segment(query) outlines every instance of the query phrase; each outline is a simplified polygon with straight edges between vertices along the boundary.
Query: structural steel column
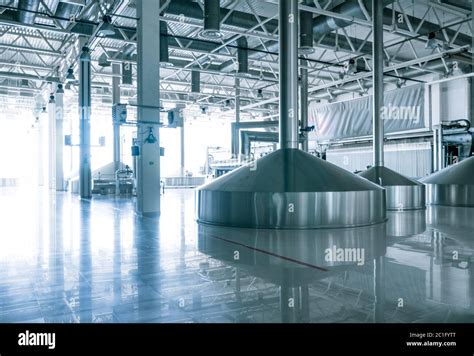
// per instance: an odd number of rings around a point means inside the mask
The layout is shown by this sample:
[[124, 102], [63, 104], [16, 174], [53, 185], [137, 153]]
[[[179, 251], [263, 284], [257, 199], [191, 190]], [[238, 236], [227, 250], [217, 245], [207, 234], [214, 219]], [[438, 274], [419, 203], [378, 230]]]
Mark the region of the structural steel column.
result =
[[[115, 172], [120, 169], [121, 155], [120, 125], [116, 122], [114, 122], [113, 127], [113, 154], [114, 170]], [[112, 64], [112, 71], [114, 76], [112, 80], [112, 99], [113, 105], [119, 104], [121, 99], [120, 96], [121, 95], [120, 90], [120, 83], [121, 65], [116, 63]]]
[[56, 93], [55, 96], [56, 105], [55, 116], [55, 148], [56, 152], [55, 157], [55, 183], [57, 191], [65, 191], [64, 172], [64, 162], [63, 158], [64, 154], [64, 132], [63, 128], [64, 120], [64, 94], [60, 93]]
[[[143, 0], [137, 2], [137, 15], [138, 19], [137, 26], [137, 50], [138, 54], [137, 71], [138, 78], [137, 82], [138, 92], [138, 138], [140, 149], [137, 165], [137, 201], [136, 212], [142, 216], [159, 216], [160, 212], [160, 145], [159, 141], [160, 103], [160, 35], [160, 29], [159, 16], [160, 2], [155, 0]], [[157, 139], [154, 143], [147, 139], [151, 134]]]
[[[306, 68], [308, 64], [307, 60], [300, 60], [301, 67], [300, 72], [301, 76], [300, 95], [300, 103], [301, 127], [304, 128], [308, 128], [308, 71]], [[301, 145], [302, 151], [308, 152], [308, 137], [307, 132], [304, 136], [303, 141]]]
[[384, 103], [384, 91], [383, 68], [383, 11], [384, 5], [382, 1], [378, 0], [372, 0], [372, 7], [373, 11], [372, 15], [373, 31], [373, 99], [373, 161], [375, 167], [384, 167], [384, 152], [383, 148], [384, 140], [384, 130], [383, 121], [380, 113]]
[[298, 149], [298, 48], [298, 20], [299, 16], [297, 0], [283, 0], [279, 2], [279, 23], [280, 39], [279, 46], [280, 64], [279, 68], [280, 78], [279, 82], [280, 96], [280, 133], [279, 140], [281, 149], [289, 148]]
[[48, 188], [52, 190], [56, 190], [56, 182], [55, 184], [56, 176], [56, 123], [55, 125], [56, 117], [56, 109], [55, 96], [56, 84], [49, 84], [50, 92], [50, 96], [48, 96], [48, 161]]
[[[235, 78], [235, 123], [239, 124], [240, 122], [240, 111], [241, 106], [240, 101], [240, 80], [239, 78]], [[232, 142], [231, 141], [232, 148], [231, 146], [232, 152], [232, 156], [237, 158], [239, 156], [240, 150], [240, 135], [235, 133], [233, 129], [232, 132], [232, 138], [231, 136]]]
[[38, 171], [37, 169], [38, 179], [38, 186], [42, 187], [45, 185], [44, 162], [45, 153], [44, 152], [44, 148], [45, 126], [45, 122], [41, 118], [39, 113], [36, 119], [37, 123], [37, 156], [36, 158]]
[[80, 126], [80, 178], [79, 187], [81, 200], [91, 198], [92, 194], [91, 189], [92, 182], [91, 163], [91, 149], [90, 145], [91, 141], [90, 137], [91, 99], [91, 62], [89, 48], [84, 46], [86, 39], [80, 38], [80, 46], [81, 50], [80, 61], [79, 96]]

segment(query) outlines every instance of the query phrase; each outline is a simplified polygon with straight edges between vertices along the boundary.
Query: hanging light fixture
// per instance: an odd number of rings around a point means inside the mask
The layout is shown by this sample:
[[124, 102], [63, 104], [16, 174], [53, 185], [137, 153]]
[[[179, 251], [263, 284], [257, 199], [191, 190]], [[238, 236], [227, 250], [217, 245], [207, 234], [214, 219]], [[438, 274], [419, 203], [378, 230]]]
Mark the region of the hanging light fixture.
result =
[[257, 94], [257, 98], [262, 99], [263, 99], [264, 95], [263, 97], [263, 91], [262, 89], [258, 89]]
[[80, 60], [83, 61], [89, 61], [91, 60], [90, 49], [86, 46], [82, 48], [82, 52], [80, 56]]
[[62, 86], [62, 84], [58, 84], [57, 87], [56, 94], [64, 94], [63, 84]]
[[99, 56], [98, 65], [101, 67], [109, 67], [111, 66], [111, 62], [109, 61], [107, 56], [106, 53], [102, 53], [100, 57]]
[[56, 103], [55, 98], [53, 93], [51, 93], [49, 99], [48, 103], [50, 104], [54, 104]]
[[70, 67], [69, 68], [67, 72], [66, 79], [68, 82], [72, 82], [76, 80], [74, 73], [74, 70], [72, 66]]
[[112, 18], [108, 15], [104, 15], [102, 18], [102, 23], [97, 33], [98, 37], [106, 37], [115, 35], [116, 33], [114, 25], [110, 22], [112, 22]]
[[428, 39], [425, 46], [426, 49], [436, 49], [441, 46], [436, 38], [436, 33], [434, 32], [430, 32], [428, 35]]

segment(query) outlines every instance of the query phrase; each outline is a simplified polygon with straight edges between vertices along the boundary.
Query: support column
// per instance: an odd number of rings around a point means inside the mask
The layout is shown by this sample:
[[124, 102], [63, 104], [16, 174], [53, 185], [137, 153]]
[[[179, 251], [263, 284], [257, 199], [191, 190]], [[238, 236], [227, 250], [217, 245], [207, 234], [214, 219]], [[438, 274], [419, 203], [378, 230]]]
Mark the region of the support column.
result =
[[[120, 169], [121, 155], [120, 125], [114, 121], [113, 128], [113, 154], [114, 170], [115, 172]], [[121, 74], [121, 65], [114, 63], [112, 66], [112, 71], [114, 76], [112, 80], [112, 99], [113, 105], [119, 104], [121, 99], [120, 96], [121, 95], [120, 90], [120, 79], [119, 75]]]
[[[137, 41], [138, 62], [137, 69], [138, 79], [137, 83], [138, 91], [138, 138], [140, 150], [137, 165], [137, 202], [136, 211], [138, 215], [155, 217], [160, 215], [160, 142], [159, 138], [160, 106], [160, 36], [156, 35], [160, 33], [159, 15], [160, 2], [155, 0], [143, 0], [137, 2], [137, 32], [138, 36]], [[156, 138], [156, 142], [147, 139], [151, 134]]]
[[279, 68], [280, 78], [279, 82], [280, 96], [280, 107], [279, 140], [281, 149], [298, 149], [298, 49], [298, 20], [299, 16], [297, 0], [286, 0], [279, 2], [279, 12], [280, 40], [279, 44], [280, 64]]
[[[300, 72], [301, 77], [300, 94], [300, 102], [301, 128], [308, 128], [308, 71], [306, 68], [308, 64], [307, 60], [300, 60], [301, 67]], [[303, 141], [301, 145], [301, 149], [306, 152], [308, 152], [308, 134], [305, 132]]]
[[64, 172], [64, 132], [63, 128], [64, 120], [64, 94], [60, 93], [56, 93], [55, 96], [56, 105], [55, 116], [55, 148], [56, 152], [55, 157], [55, 177], [56, 191], [65, 191]]
[[44, 149], [45, 125], [44, 120], [42, 120], [39, 113], [36, 118], [37, 128], [37, 154], [36, 158], [37, 164], [38, 186], [42, 187], [45, 185], [44, 178], [44, 164], [43, 160], [45, 155], [44, 154]]
[[180, 171], [181, 177], [184, 177], [185, 173], [185, 126], [184, 117], [183, 120], [183, 125], [180, 129]]
[[373, 41], [373, 108], [373, 161], [375, 167], [384, 167], [384, 152], [383, 148], [384, 142], [384, 128], [382, 118], [380, 114], [384, 103], [383, 56], [384, 56], [383, 47], [383, 11], [384, 5], [382, 1], [376, 0], [372, 0], [372, 4]]
[[56, 190], [56, 171], [55, 167], [56, 161], [56, 123], [55, 125], [56, 117], [56, 105], [55, 98], [56, 84], [49, 84], [50, 91], [50, 95], [48, 97], [48, 161], [48, 188], [52, 190]]
[[92, 181], [91, 165], [90, 128], [91, 104], [91, 60], [89, 50], [89, 48], [85, 47], [86, 39], [81, 37], [79, 43], [81, 51], [80, 60], [79, 96], [80, 124], [80, 180], [79, 184], [80, 198], [83, 199], [89, 199], [92, 195], [91, 189]]
[[[240, 80], [239, 78], [235, 78], [235, 123], [237, 124], [232, 127], [236, 126], [240, 123], [240, 117], [241, 109], [240, 111], [241, 106], [240, 101]], [[232, 155], [233, 157], [238, 158], [240, 153], [240, 136], [238, 132], [237, 130], [237, 132], [232, 128], [232, 138], [231, 136], [232, 141], [231, 145]]]

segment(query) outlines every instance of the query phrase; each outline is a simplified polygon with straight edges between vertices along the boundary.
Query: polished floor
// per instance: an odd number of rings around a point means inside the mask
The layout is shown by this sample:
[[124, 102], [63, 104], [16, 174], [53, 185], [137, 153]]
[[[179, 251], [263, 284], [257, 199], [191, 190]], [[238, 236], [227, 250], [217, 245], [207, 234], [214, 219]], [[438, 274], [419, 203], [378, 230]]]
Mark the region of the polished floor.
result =
[[474, 322], [474, 208], [431, 207], [424, 211], [390, 213], [386, 224], [354, 229], [297, 231], [272, 231], [198, 226], [194, 220], [194, 194], [192, 190], [167, 190], [162, 201], [162, 215], [159, 221], [134, 216], [132, 200], [98, 196], [90, 201], [79, 201], [76, 196], [26, 188], [0, 188], [0, 322], [118, 323], [221, 322], [239, 323], [268, 322]]

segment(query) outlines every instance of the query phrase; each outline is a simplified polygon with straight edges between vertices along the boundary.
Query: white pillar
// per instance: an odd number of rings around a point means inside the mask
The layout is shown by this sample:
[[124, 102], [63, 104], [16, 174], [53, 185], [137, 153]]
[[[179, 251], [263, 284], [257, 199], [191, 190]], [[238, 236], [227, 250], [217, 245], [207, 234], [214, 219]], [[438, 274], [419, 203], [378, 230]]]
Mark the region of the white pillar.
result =
[[[121, 155], [120, 125], [114, 122], [113, 127], [113, 152], [114, 170], [115, 172], [120, 169]], [[112, 71], [114, 76], [112, 80], [112, 87], [113, 105], [119, 104], [121, 99], [120, 96], [121, 95], [120, 90], [120, 77], [117, 76], [121, 74], [121, 65], [114, 63], [112, 66]]]
[[81, 53], [79, 63], [80, 69], [79, 92], [80, 129], [80, 176], [79, 189], [81, 199], [88, 199], [92, 197], [92, 191], [91, 187], [92, 183], [91, 170], [90, 124], [91, 108], [91, 66], [89, 49], [85, 47], [86, 41], [82, 36], [79, 41], [80, 53]]
[[48, 160], [48, 188], [52, 190], [56, 190], [56, 166], [56, 123], [55, 125], [56, 117], [56, 109], [55, 98], [56, 84], [49, 84], [48, 109]]
[[[138, 60], [137, 64], [138, 114], [138, 137], [140, 152], [137, 162], [137, 202], [136, 211], [138, 215], [155, 217], [160, 215], [160, 142], [159, 138], [160, 106], [160, 35], [159, 10], [161, 2], [154, 0], [143, 0], [137, 2], [137, 44]], [[151, 132], [156, 139], [155, 143], [146, 140]]]
[[55, 95], [56, 100], [55, 121], [55, 151], [56, 149], [55, 158], [55, 182], [57, 191], [65, 191], [64, 172], [64, 163], [63, 159], [64, 145], [64, 133], [63, 129], [64, 119], [64, 111], [63, 96], [65, 95], [60, 93]]

